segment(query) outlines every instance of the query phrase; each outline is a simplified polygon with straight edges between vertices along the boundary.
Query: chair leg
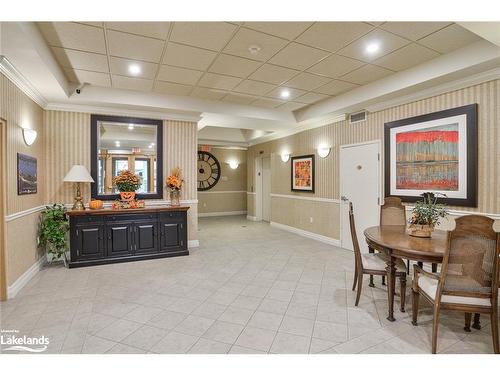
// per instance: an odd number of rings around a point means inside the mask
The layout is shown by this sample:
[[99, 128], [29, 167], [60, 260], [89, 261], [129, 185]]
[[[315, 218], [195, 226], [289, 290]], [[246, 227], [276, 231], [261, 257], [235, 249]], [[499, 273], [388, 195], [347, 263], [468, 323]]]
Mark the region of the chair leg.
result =
[[407, 263], [407, 275], [410, 275], [410, 261], [408, 258]]
[[400, 300], [401, 304], [400, 309], [401, 312], [405, 312], [406, 292], [406, 275], [400, 277]]
[[418, 322], [417, 324], [419, 305], [419, 299], [420, 295], [418, 291], [417, 293], [412, 287], [412, 324], [415, 326], [417, 326]]
[[382, 276], [382, 285], [386, 286], [384, 285], [386, 285], [385, 280], [385, 276]]
[[479, 330], [481, 329], [480, 318], [480, 314], [475, 312], [472, 327], [473, 328]]
[[369, 287], [375, 287], [374, 283], [374, 279], [373, 275], [370, 275], [369, 282]]
[[471, 332], [470, 325], [471, 327], [472, 313], [465, 313], [465, 322], [464, 331], [469, 332]]
[[353, 284], [352, 288], [353, 292], [355, 290], [358, 276], [358, 270], [356, 266], [355, 270]]
[[495, 354], [500, 354], [499, 336], [498, 325], [498, 312], [496, 308], [495, 307], [490, 316], [491, 318], [491, 327], [493, 343], [494, 351]]
[[437, 271], [437, 263], [432, 263], [431, 265], [432, 269], [432, 273], [436, 273]]
[[440, 313], [440, 309], [437, 304], [436, 306], [435, 304], [434, 309], [433, 325], [432, 338], [432, 354], [436, 354], [437, 350], [437, 344], [438, 332]]
[[361, 294], [363, 278], [363, 274], [361, 271], [358, 276], [357, 287], [357, 293], [356, 297], [355, 306], [358, 306]]

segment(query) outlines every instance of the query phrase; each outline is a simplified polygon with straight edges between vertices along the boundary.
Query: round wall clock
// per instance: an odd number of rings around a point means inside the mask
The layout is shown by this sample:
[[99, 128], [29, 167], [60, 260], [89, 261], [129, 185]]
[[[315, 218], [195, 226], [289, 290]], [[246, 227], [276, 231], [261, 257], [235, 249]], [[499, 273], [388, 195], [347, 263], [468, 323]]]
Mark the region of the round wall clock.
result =
[[210, 189], [216, 185], [219, 180], [221, 172], [220, 164], [216, 157], [210, 153], [205, 151], [198, 151], [198, 160], [197, 164], [198, 172], [197, 180], [198, 186], [198, 191], [205, 191]]

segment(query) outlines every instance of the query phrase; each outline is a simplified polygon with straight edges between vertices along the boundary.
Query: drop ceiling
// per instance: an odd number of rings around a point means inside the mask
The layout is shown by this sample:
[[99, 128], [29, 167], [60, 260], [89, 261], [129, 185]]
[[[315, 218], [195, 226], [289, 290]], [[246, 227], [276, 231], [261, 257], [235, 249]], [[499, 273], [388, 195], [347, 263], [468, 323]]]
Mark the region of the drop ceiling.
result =
[[[70, 82], [96, 86], [183, 96], [289, 111], [293, 111], [335, 96], [435, 58], [480, 40], [478, 36], [454, 23], [444, 22], [248, 22], [241, 23], [222, 22], [42, 22], [37, 24], [58, 63]], [[375, 53], [367, 54], [365, 46], [374, 42], [381, 46]], [[130, 64], [137, 64], [141, 71], [137, 76], [129, 73]], [[290, 94], [286, 100], [281, 97], [282, 89], [287, 89]], [[258, 53], [252, 53], [249, 48], [257, 46]]]

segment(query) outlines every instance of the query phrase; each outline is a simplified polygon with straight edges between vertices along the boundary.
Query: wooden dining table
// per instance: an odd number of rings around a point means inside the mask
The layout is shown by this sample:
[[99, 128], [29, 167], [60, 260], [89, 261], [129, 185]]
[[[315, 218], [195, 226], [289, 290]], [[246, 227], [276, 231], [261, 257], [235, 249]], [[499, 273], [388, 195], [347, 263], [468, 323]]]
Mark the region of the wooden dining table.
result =
[[447, 238], [447, 232], [440, 230], [434, 230], [432, 234], [431, 238], [422, 238], [410, 236], [406, 232], [406, 226], [402, 225], [389, 225], [385, 226], [376, 226], [367, 228], [364, 233], [369, 249], [374, 249], [387, 255], [386, 268], [387, 274], [388, 304], [388, 321], [394, 321], [394, 310], [395, 278], [396, 268], [395, 263], [397, 258], [407, 259], [419, 262], [438, 263], [442, 263], [445, 251]]

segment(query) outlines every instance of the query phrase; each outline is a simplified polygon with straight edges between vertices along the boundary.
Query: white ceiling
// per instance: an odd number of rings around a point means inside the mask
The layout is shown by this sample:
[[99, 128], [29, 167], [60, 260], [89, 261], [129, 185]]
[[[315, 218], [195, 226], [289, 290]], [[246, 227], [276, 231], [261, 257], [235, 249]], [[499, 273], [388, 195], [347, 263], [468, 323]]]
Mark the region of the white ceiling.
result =
[[[290, 111], [296, 110], [399, 72], [480, 40], [478, 36], [452, 22], [255, 22], [94, 22], [88, 23], [66, 22], [40, 22], [38, 26], [69, 81], [97, 86], [184, 96]], [[372, 42], [380, 43], [380, 50], [368, 55], [364, 48]], [[130, 64], [140, 65], [141, 73], [135, 76], [128, 71]], [[284, 88], [289, 89], [290, 95], [286, 101], [280, 95]], [[250, 54], [249, 46], [259, 46], [258, 54]]]

